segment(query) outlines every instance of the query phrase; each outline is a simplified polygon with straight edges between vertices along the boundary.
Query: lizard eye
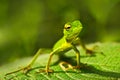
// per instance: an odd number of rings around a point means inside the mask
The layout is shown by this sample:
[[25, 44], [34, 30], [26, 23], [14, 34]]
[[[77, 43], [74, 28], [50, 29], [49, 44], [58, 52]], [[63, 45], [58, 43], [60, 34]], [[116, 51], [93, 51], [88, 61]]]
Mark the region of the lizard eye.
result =
[[64, 29], [69, 30], [71, 27], [71, 25], [65, 25]]

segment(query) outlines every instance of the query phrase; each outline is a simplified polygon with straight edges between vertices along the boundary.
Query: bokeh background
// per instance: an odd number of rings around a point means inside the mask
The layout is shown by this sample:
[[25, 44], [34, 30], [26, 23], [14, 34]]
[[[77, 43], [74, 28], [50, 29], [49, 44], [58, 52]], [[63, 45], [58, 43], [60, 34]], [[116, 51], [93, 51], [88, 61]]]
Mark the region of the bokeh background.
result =
[[99, 42], [97, 41], [104, 42], [119, 42], [120, 40], [120, 0], [0, 0], [0, 65], [2, 65], [6, 63], [11, 62], [22, 57], [33, 56], [38, 49], [41, 48], [52, 48], [52, 47], [56, 41], [60, 39], [63, 35], [62, 31], [63, 27], [66, 22], [72, 21], [77, 19], [81, 21], [84, 27], [80, 35], [80, 36], [84, 42], [88, 43]]

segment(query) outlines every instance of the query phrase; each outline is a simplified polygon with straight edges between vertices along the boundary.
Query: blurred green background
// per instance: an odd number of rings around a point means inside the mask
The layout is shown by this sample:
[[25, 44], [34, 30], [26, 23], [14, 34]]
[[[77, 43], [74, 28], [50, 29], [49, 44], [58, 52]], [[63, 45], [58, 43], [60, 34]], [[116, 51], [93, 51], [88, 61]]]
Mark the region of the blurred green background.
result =
[[84, 28], [83, 29], [80, 35], [80, 36], [86, 43], [90, 43], [99, 41], [104, 42], [119, 42], [120, 40], [120, 36], [119, 38], [120, 32], [120, 0], [0, 0], [0, 65], [7, 63], [19, 58], [34, 55], [36, 51], [40, 48], [52, 48], [53, 44], [62, 37], [63, 33], [62, 34], [63, 27], [66, 22], [72, 21], [78, 19], [82, 22]]

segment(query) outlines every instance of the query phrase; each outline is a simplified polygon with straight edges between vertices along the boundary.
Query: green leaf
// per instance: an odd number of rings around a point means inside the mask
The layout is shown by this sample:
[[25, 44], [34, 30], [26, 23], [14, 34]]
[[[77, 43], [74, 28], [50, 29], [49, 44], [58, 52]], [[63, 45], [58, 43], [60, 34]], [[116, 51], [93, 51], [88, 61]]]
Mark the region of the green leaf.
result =
[[[120, 43], [106, 43], [100, 44], [102, 43], [95, 43], [97, 44], [93, 44], [86, 46], [89, 47], [96, 45], [99, 46], [95, 49], [97, 53], [95, 55], [91, 56], [86, 56], [85, 51], [80, 47], [78, 45], [78, 48], [80, 48], [81, 56], [81, 62], [85, 64], [87, 64], [79, 70], [71, 70], [65, 71], [61, 68], [59, 64], [61, 61], [59, 60], [57, 55], [53, 55], [55, 56], [52, 58], [51, 66], [50, 64], [50, 69], [53, 69], [54, 71], [54, 72], [48, 75], [46, 73], [42, 72], [39, 71], [44, 68], [47, 63], [47, 59], [48, 61], [49, 54], [46, 54], [40, 55], [36, 62], [33, 66], [33, 69], [31, 71], [30, 70], [26, 76], [22, 71], [8, 75], [6, 78], [8, 79], [19, 80], [81, 80], [79, 79], [84, 80], [88, 79], [97, 80], [115, 80], [120, 79]], [[18, 65], [19, 66], [23, 67], [23, 66], [27, 65], [27, 64], [31, 58], [24, 58], [26, 59], [21, 59], [15, 62], [9, 64], [3, 65], [5, 66], [0, 67], [0, 78], [3, 80], [4, 80], [3, 78], [5, 74], [6, 73], [19, 69]], [[66, 53], [67, 54], [65, 55], [69, 57], [67, 57], [62, 59], [67, 61], [71, 64], [74, 65], [76, 64], [75, 59], [76, 59], [75, 54], [72, 50]], [[98, 53], [102, 51], [104, 54], [105, 55], [100, 55], [102, 54]]]

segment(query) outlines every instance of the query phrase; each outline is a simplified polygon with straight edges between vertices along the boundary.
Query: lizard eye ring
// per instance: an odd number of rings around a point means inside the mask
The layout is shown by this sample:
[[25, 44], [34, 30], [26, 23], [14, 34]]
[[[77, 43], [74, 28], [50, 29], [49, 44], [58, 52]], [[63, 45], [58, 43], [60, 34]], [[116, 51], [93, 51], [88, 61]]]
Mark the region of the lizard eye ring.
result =
[[65, 25], [64, 29], [69, 30], [71, 27], [71, 25], [67, 25], [69, 24]]

